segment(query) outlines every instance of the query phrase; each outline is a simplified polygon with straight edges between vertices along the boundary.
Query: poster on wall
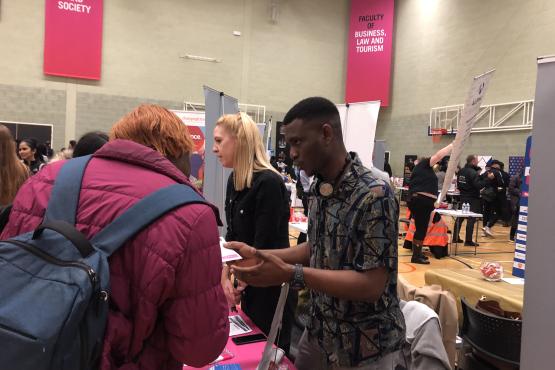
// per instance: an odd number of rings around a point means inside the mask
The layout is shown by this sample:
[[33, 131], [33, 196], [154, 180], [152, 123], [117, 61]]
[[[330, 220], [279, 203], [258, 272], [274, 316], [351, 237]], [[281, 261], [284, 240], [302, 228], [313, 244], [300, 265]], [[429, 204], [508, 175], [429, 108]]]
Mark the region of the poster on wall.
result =
[[528, 219], [528, 204], [530, 179], [531, 157], [532, 137], [528, 136], [526, 143], [526, 150], [524, 160], [524, 176], [521, 187], [521, 194], [517, 228], [515, 236], [515, 253], [512, 274], [517, 277], [524, 278], [525, 273], [527, 241]]
[[190, 180], [201, 192], [203, 188], [205, 159], [205, 112], [189, 111], [182, 111], [172, 110], [183, 122], [188, 127], [191, 138], [194, 144], [194, 150], [190, 157], [191, 169]]
[[101, 75], [102, 44], [103, 0], [67, 0], [63, 1], [53, 0], [45, 0], [45, 24], [43, 74], [86, 79], [99, 80]]
[[509, 156], [509, 174], [511, 177], [514, 176], [521, 174], [524, 169], [525, 165], [524, 166], [525, 160], [524, 156]]
[[346, 86], [346, 103], [371, 101], [380, 100], [382, 106], [389, 106], [391, 62], [393, 32], [394, 10], [394, 0], [351, 0], [350, 21], [348, 40], [348, 56]]

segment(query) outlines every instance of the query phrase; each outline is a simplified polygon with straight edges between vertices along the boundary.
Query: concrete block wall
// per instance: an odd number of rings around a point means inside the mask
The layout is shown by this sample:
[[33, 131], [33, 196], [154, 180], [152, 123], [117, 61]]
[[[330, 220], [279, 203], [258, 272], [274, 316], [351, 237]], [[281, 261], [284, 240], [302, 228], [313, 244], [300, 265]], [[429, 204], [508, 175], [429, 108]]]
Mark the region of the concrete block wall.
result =
[[103, 131], [108, 133], [114, 123], [124, 115], [132, 110], [139, 105], [145, 103], [158, 104], [170, 109], [183, 109], [183, 103], [145, 98], [140, 98], [100, 94], [86, 93], [77, 93], [76, 124], [76, 139], [90, 131]]
[[[0, 23], [0, 43], [2, 50], [0, 61], [0, 84], [29, 88], [66, 91], [65, 119], [67, 126], [55, 131], [54, 147], [59, 148], [82, 133], [95, 129], [107, 129], [113, 121], [137, 104], [146, 101], [161, 101], [180, 109], [183, 101], [204, 102], [202, 85], [211, 86], [239, 99], [241, 103], [266, 105], [269, 110], [284, 113], [299, 99], [313, 95], [324, 95], [337, 102], [344, 101], [345, 54], [349, 4], [348, 0], [309, 0], [279, 1], [277, 22], [271, 23], [269, 0], [166, 0], [159, 2], [144, 0], [104, 2], [102, 66], [102, 77], [100, 81], [92, 81], [46, 76], [42, 72], [44, 28], [44, 3], [14, 0], [2, 0], [2, 19]], [[180, 58], [186, 54], [217, 58], [221, 63], [210, 63]], [[0, 120], [9, 118], [0, 109]], [[232, 31], [241, 31], [241, 37], [234, 36]], [[39, 116], [35, 121], [44, 121], [47, 117]]]
[[64, 143], [64, 137], [66, 106], [66, 94], [64, 90], [60, 90], [44, 88], [29, 87], [0, 84], [0, 118], [4, 121], [10, 121], [32, 123], [53, 124], [53, 129], [54, 143]]
[[[386, 139], [392, 157], [391, 162], [394, 173], [401, 174], [404, 154], [430, 155], [450, 141], [447, 137], [439, 144], [433, 145], [427, 133], [430, 108], [463, 103], [473, 77], [496, 67], [496, 71], [483, 104], [491, 104], [533, 99], [536, 80], [536, 57], [555, 53], [555, 1], [531, 0], [525, 2], [514, 0], [443, 0], [396, 0], [396, 11], [391, 106], [381, 110], [377, 127], [376, 139]], [[493, 155], [508, 164], [508, 155], [523, 155], [526, 138], [532, 131], [483, 133], [472, 134], [465, 155], [470, 153]]]

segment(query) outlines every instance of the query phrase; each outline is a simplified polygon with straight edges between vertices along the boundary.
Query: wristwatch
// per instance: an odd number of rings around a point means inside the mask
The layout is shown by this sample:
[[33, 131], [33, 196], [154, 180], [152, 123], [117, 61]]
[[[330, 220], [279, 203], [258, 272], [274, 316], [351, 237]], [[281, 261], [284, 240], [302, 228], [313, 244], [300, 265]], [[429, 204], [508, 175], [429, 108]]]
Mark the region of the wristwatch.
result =
[[295, 264], [294, 267], [294, 272], [292, 280], [290, 282], [290, 288], [294, 290], [300, 290], [305, 288], [305, 283], [304, 279], [303, 266], [302, 264]]

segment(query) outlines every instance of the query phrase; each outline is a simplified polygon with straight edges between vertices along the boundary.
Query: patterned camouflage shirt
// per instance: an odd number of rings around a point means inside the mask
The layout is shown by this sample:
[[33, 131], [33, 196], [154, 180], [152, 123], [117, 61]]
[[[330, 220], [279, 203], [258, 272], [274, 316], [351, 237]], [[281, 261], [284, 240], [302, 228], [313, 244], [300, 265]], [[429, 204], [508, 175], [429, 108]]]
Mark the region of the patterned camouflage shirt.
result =
[[323, 197], [317, 192], [322, 180], [314, 181], [312, 188], [313, 196], [310, 202], [308, 233], [311, 246], [310, 267], [321, 269], [366, 271], [384, 266], [390, 274], [383, 294], [376, 303], [338, 299], [319, 292], [311, 291], [311, 319], [307, 329], [316, 338], [328, 358], [328, 362], [343, 367], [364, 366], [380, 359], [383, 355], [400, 349], [405, 340], [405, 326], [396, 290], [397, 282], [397, 264], [398, 210], [394, 196], [389, 185], [373, 177], [368, 169], [364, 167], [355, 153], [351, 153], [351, 162], [345, 169], [331, 196]]

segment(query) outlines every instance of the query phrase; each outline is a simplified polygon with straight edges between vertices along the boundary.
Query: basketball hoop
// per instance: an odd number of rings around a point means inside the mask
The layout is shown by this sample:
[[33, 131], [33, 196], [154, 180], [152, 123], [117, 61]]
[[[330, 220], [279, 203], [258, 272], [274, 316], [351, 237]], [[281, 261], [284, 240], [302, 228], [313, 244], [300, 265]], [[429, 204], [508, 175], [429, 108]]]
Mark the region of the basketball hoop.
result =
[[432, 142], [434, 143], [438, 143], [442, 140], [441, 139], [442, 136], [447, 134], [447, 129], [443, 128], [432, 128], [430, 132], [432, 138]]

